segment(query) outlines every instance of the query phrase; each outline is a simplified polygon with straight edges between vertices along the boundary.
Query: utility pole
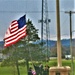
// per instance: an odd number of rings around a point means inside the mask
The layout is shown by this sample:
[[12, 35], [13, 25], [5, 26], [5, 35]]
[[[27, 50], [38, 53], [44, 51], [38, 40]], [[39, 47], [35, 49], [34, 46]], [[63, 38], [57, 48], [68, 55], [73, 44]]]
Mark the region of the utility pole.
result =
[[71, 58], [72, 63], [71, 64], [72, 71], [72, 75], [74, 75], [74, 64], [73, 57], [72, 44], [72, 14], [75, 13], [75, 12], [71, 11], [66, 11], [65, 13], [69, 14], [70, 18], [70, 46]]

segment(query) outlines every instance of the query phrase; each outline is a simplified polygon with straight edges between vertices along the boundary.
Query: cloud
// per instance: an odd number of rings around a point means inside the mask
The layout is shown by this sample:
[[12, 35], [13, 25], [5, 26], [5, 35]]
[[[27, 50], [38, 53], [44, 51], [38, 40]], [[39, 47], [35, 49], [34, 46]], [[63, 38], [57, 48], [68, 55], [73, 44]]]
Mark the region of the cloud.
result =
[[[12, 20], [16, 19], [16, 20], [21, 16], [25, 14], [27, 15], [27, 20], [29, 17], [30, 21], [31, 19], [33, 23], [38, 30], [39, 28], [39, 35], [41, 38], [41, 23], [37, 23], [39, 22], [37, 21], [41, 19], [41, 9], [42, 11], [41, 7], [42, 9], [41, 4], [41, 0], [0, 0], [0, 40], [3, 40], [4, 35]], [[75, 6], [74, 2], [75, 0], [60, 0], [60, 9], [61, 15], [60, 13], [61, 23], [61, 35], [64, 34], [68, 35], [67, 39], [69, 36], [69, 15], [65, 14], [64, 11], [68, 11], [74, 9], [74, 4]], [[50, 39], [52, 39], [57, 38], [56, 33], [57, 35], [56, 28], [56, 11], [55, 0], [48, 0], [48, 12], [49, 10], [48, 15], [49, 19], [51, 19], [51, 22], [49, 24], [50, 26]], [[53, 38], [51, 38], [52, 36], [56, 36]], [[66, 38], [64, 35], [62, 37]]]

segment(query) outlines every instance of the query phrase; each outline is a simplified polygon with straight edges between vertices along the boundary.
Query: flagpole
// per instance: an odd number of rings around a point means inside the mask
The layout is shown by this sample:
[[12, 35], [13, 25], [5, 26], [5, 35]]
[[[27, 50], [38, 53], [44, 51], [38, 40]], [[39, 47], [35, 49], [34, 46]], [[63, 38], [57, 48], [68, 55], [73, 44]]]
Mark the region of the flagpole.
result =
[[48, 75], [69, 75], [70, 71], [70, 67], [68, 66], [62, 66], [62, 63], [61, 58], [62, 60], [61, 55], [61, 45], [60, 32], [60, 17], [59, 4], [59, 0], [56, 0], [56, 12], [57, 26], [57, 60], [58, 64], [57, 62], [57, 67], [53, 66], [55, 67], [50, 67], [50, 74]]
[[56, 0], [56, 13], [57, 25], [57, 55], [58, 67], [61, 67], [62, 66], [61, 57], [61, 43], [60, 39], [61, 41], [60, 36], [60, 17], [59, 4], [59, 0]]

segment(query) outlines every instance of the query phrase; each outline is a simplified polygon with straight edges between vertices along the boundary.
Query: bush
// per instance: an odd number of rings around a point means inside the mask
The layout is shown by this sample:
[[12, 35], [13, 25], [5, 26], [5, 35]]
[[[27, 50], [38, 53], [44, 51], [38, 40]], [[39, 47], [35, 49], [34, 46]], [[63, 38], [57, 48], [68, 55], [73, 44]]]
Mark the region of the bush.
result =
[[10, 60], [6, 59], [2, 61], [1, 64], [2, 68], [4, 66], [10, 66], [12, 63], [8, 61]]

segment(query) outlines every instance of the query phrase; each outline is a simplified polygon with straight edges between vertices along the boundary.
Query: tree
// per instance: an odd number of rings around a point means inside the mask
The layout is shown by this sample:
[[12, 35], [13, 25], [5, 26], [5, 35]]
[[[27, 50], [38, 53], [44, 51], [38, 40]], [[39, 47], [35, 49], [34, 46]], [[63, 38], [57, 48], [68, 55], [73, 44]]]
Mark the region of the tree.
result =
[[36, 41], [40, 39], [38, 35], [38, 29], [37, 29], [33, 26], [32, 21], [31, 22], [28, 18], [27, 27], [27, 33], [28, 37], [27, 35], [28, 39], [27, 37], [29, 43], [31, 41]]
[[29, 46], [30, 42], [32, 42], [36, 41], [40, 39], [38, 35], [38, 29], [37, 29], [33, 26], [32, 21], [31, 22], [28, 18], [27, 25], [27, 36], [24, 41], [26, 43], [23, 43], [23, 44], [25, 48], [25, 53], [24, 51], [25, 55], [25, 59], [27, 63], [27, 71], [29, 68], [29, 64], [28, 64], [30, 56], [29, 57], [30, 53], [30, 48], [29, 50], [30, 44]]

